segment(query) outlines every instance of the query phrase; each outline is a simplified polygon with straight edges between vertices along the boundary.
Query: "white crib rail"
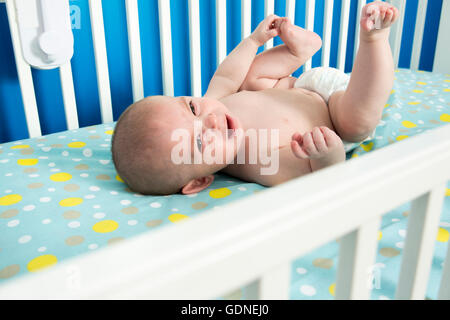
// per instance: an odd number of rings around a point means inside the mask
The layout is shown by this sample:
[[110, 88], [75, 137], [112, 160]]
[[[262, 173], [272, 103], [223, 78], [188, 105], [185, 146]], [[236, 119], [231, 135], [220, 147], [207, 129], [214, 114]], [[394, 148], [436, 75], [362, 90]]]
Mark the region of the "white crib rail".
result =
[[[290, 261], [320, 246], [340, 237], [343, 250], [339, 265], [336, 298], [367, 299], [370, 290], [363, 285], [368, 282], [367, 267], [373, 264], [379, 219], [385, 213], [410, 200], [417, 199], [411, 215], [410, 227], [421, 230], [419, 237], [407, 236], [403, 263], [406, 268], [412, 262], [412, 269], [401, 275], [398, 297], [422, 298], [424, 279], [416, 276], [429, 268], [432, 246], [438, 226], [437, 217], [445, 190], [444, 183], [450, 179], [450, 126], [445, 126], [376, 151], [358, 159], [354, 159], [213, 210], [179, 224], [163, 227], [150, 233], [142, 234], [111, 247], [65, 261], [54, 267], [32, 276], [23, 276], [13, 282], [0, 286], [0, 298], [159, 298], [179, 298], [184, 299], [213, 298], [256, 280], [253, 290], [263, 298], [287, 298], [286, 289], [290, 274]], [[66, 270], [78, 270], [80, 285], [75, 289], [67, 285], [69, 275]], [[448, 296], [447, 283], [442, 283], [442, 297]], [[449, 279], [448, 262], [443, 280]], [[404, 281], [411, 281], [411, 285], [403, 286]], [[417, 228], [423, 222], [423, 227]]]

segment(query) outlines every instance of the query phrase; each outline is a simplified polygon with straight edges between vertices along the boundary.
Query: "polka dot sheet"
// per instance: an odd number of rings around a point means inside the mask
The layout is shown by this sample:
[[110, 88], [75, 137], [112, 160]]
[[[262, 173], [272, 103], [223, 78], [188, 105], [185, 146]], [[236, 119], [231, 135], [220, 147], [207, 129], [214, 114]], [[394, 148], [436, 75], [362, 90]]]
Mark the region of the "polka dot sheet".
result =
[[[111, 160], [110, 147], [114, 124], [106, 124], [0, 145], [0, 285], [23, 274], [33, 273], [58, 264], [62, 260], [104, 247], [141, 233], [183, 220], [262, 190], [262, 186], [242, 182], [224, 175], [216, 175], [216, 180], [206, 191], [190, 196], [177, 195], [158, 197], [143, 196], [131, 192], [117, 175]], [[442, 125], [450, 124], [450, 75], [445, 75], [397, 69], [395, 84], [374, 139], [365, 143], [348, 154], [348, 158], [362, 156], [367, 153]], [[373, 299], [393, 299], [406, 232], [410, 204], [406, 204], [385, 215], [380, 229], [377, 262], [372, 273]], [[339, 244], [332, 242], [295, 261], [292, 266], [291, 299], [332, 299], [334, 295], [337, 259]], [[450, 230], [450, 188], [449, 184], [438, 235], [427, 297], [433, 300], [436, 296]], [[239, 299], [245, 297], [245, 289], [240, 289], [223, 298]]]

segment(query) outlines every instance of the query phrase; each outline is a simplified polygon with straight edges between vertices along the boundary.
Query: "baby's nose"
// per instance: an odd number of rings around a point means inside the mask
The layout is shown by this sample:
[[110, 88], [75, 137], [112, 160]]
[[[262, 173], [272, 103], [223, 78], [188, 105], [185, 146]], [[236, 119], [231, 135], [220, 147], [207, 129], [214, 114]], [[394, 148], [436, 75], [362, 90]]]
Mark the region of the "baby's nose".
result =
[[218, 128], [217, 123], [217, 118], [215, 114], [211, 113], [209, 113], [205, 120], [205, 124], [207, 128], [212, 129], [216, 129]]

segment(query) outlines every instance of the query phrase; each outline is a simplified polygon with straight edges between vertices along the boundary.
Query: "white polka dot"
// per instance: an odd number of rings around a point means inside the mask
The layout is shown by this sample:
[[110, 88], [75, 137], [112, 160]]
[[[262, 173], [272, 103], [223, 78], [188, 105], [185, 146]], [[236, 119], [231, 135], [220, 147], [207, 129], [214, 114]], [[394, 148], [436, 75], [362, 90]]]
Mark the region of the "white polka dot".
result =
[[176, 212], [180, 210], [176, 208], [172, 208], [171, 211]]
[[308, 271], [304, 268], [297, 268], [296, 271], [298, 274], [306, 274], [307, 272]]
[[116, 195], [119, 193], [115, 191], [111, 191], [110, 194], [112, 195]]
[[149, 205], [153, 208], [160, 208], [161, 206], [162, 205], [158, 202], [154, 202]]
[[61, 170], [57, 168], [53, 168], [55, 169], [51, 169], [50, 172], [60, 172]]
[[12, 220], [7, 223], [7, 226], [10, 227], [17, 227], [15, 226], [19, 225], [20, 221], [16, 219], [17, 220]]
[[13, 191], [11, 190], [6, 190], [3, 192], [7, 193], [11, 193]]
[[398, 222], [401, 220], [399, 219], [396, 218], [392, 219], [392, 222]]
[[308, 296], [314, 296], [316, 293], [316, 289], [312, 286], [308, 285], [304, 285], [300, 287], [300, 292], [305, 295]]
[[238, 187], [238, 190], [241, 191], [245, 191], [248, 190], [244, 187]]
[[400, 229], [398, 232], [398, 234], [402, 237], [406, 237], [406, 235], [407, 231], [404, 229]]
[[105, 213], [99, 212], [97, 213], [96, 213], [92, 216], [96, 219], [101, 219], [105, 217], [106, 215]]
[[24, 209], [22, 210], [27, 211], [31, 211], [35, 209], [35, 206], [33, 205], [28, 205], [22, 208]]
[[87, 195], [83, 197], [86, 199], [93, 199], [97, 197], [94, 195]]
[[120, 204], [125, 206], [127, 205], [130, 205], [131, 203], [131, 201], [129, 200], [122, 200], [121, 199]]
[[45, 247], [40, 247], [36, 250], [39, 252], [43, 252], [47, 250], [47, 248]]
[[100, 190], [101, 189], [97, 186], [93, 186], [89, 187], [89, 190], [92, 191], [96, 192]]
[[450, 227], [450, 223], [448, 222], [441, 222], [440, 225], [442, 227]]
[[80, 222], [76, 221], [71, 221], [73, 222], [68, 223], [68, 227], [72, 228], [76, 228], [80, 227]]
[[29, 177], [32, 178], [36, 178], [40, 176], [39, 174], [30, 174]]
[[43, 197], [38, 200], [42, 203], [47, 203], [51, 201], [51, 198], [49, 197]]
[[48, 188], [48, 191], [50, 192], [54, 192], [57, 190], [54, 188]]
[[89, 177], [89, 174], [85, 173], [81, 173], [83, 174], [80, 174], [80, 177], [86, 178]]
[[42, 220], [42, 222], [43, 224], [47, 224], [51, 223], [51, 219], [46, 219]]
[[96, 244], [92, 244], [88, 245], [88, 248], [92, 250], [99, 248], [98, 247], [98, 245]]
[[187, 195], [187, 197], [192, 198], [197, 196], [198, 195], [196, 192], [195, 194], [191, 194]]
[[137, 224], [139, 222], [136, 220], [129, 220], [128, 223], [128, 225], [133, 226]]
[[92, 157], [93, 153], [94, 152], [90, 149], [87, 149], [83, 150], [83, 155], [86, 157]]
[[30, 241], [33, 238], [29, 235], [25, 235], [21, 237], [18, 240], [19, 243], [24, 244]]
[[69, 152], [68, 151], [64, 151], [63, 153], [62, 151], [62, 156], [68, 156], [69, 154]]
[[403, 240], [402, 242], [398, 242], [394, 245], [397, 245], [395, 246], [401, 249], [403, 249], [404, 245], [404, 244]]
[[99, 209], [102, 207], [99, 205], [94, 205], [93, 208], [95, 209]]
[[82, 159], [77, 158], [73, 158], [72, 161], [76, 162], [80, 162]]
[[56, 164], [52, 162], [47, 165], [50, 167], [55, 167], [56, 165]]
[[13, 176], [13, 174], [12, 173], [8, 173], [4, 175], [7, 177]]

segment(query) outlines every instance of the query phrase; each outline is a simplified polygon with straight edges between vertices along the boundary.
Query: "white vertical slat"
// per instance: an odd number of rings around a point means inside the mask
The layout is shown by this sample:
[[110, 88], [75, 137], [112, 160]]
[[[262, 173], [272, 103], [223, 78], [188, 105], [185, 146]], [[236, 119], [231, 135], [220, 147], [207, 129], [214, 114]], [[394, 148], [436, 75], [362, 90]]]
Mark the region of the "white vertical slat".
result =
[[450, 12], [450, 1], [443, 1], [442, 6], [441, 16], [436, 49], [436, 54], [435, 52], [433, 71], [443, 73], [450, 73], [450, 60], [448, 54], [450, 51], [450, 32], [447, 31], [450, 30], [450, 18], [449, 20]]
[[[274, 0], [264, 0], [265, 4], [264, 6], [265, 10], [265, 12], [264, 16], [267, 17], [270, 15], [274, 14]], [[264, 46], [265, 50], [269, 49], [273, 47], [273, 39], [268, 40]]]
[[217, 28], [216, 35], [217, 59], [217, 65], [218, 67], [227, 56], [227, 24], [226, 19], [227, 17], [226, 0], [216, 0], [216, 24]]
[[26, 120], [29, 136], [31, 138], [42, 136], [38, 113], [33, 81], [30, 66], [25, 61], [23, 57], [22, 52], [19, 35], [19, 32], [17, 24], [16, 12], [13, 0], [6, 0], [6, 6], [10, 30], [16, 62], [16, 66], [20, 85]]
[[[312, 31], [314, 31], [314, 24], [315, 4], [315, 0], [310, 0], [306, 2], [306, 14], [305, 25], [305, 29]], [[311, 69], [312, 65], [312, 59], [310, 59], [305, 63], [304, 68], [304, 72], [305, 72]]]
[[444, 263], [441, 282], [438, 297], [439, 300], [450, 300], [450, 245], [448, 245], [446, 258]]
[[246, 291], [246, 295], [249, 300], [288, 300], [289, 298], [290, 282], [291, 264], [285, 264], [278, 267], [267, 272], [258, 280], [253, 282], [248, 286]]
[[202, 93], [201, 78], [201, 61], [200, 38], [200, 15], [199, 0], [189, 0], [188, 7], [189, 5], [189, 24], [190, 46], [191, 88], [191, 95], [195, 97], [201, 97]]
[[295, 23], [295, 16], [296, 0], [287, 0], [286, 3], [286, 17], [288, 17], [294, 25]]
[[94, 48], [98, 87], [102, 121], [104, 123], [112, 122], [113, 120], [112, 105], [107, 58], [105, 35], [104, 30], [103, 13], [101, 0], [89, 0], [91, 24]]
[[412, 52], [411, 65], [411, 69], [418, 70], [420, 61], [422, 47], [426, 17], [427, 8], [428, 0], [419, 0], [417, 15], [416, 19], [414, 39]]
[[366, 4], [366, 0], [358, 0], [357, 16], [356, 20], [355, 37], [355, 41], [353, 59], [353, 63], [356, 58], [357, 53], [359, 48], [360, 40], [360, 33], [361, 25], [360, 23], [362, 15], [362, 10], [363, 8]]
[[248, 37], [251, 33], [251, 7], [252, 5], [251, 0], [241, 0], [241, 19], [242, 23], [241, 28], [241, 38], [244, 39]]
[[78, 129], [79, 127], [77, 111], [75, 94], [73, 80], [72, 71], [70, 61], [59, 67], [61, 84], [65, 113], [67, 128], [69, 130]]
[[351, 299], [366, 300], [370, 299], [372, 279], [372, 269], [375, 262], [378, 234], [381, 220], [377, 218], [364, 224], [358, 229], [341, 238], [340, 242], [339, 257], [339, 263], [337, 273], [337, 277], [335, 298], [338, 300], [346, 300]]
[[400, 53], [404, 21], [406, 4], [405, 0], [389, 0], [389, 2], [398, 8], [400, 16], [397, 22], [391, 28], [390, 41], [390, 45], [393, 51], [393, 55], [395, 68], [398, 68], [399, 62]]
[[164, 0], [158, 0], [159, 19], [160, 39], [162, 66], [163, 89], [164, 95], [169, 96], [174, 96], [174, 88], [173, 69], [172, 46], [171, 26], [171, 22], [170, 1]]
[[326, 0], [325, 5], [323, 35], [322, 59], [322, 67], [329, 67], [330, 61], [331, 43], [332, 31], [333, 9], [334, 0]]
[[126, 0], [127, 27], [128, 31], [128, 38], [130, 57], [130, 62], [132, 81], [133, 98], [134, 102], [135, 102], [144, 98], [143, 74], [142, 67], [141, 49], [140, 36], [139, 17], [138, 12], [138, 5], [137, 0]]
[[399, 280], [396, 295], [396, 299], [423, 300], [425, 296], [433, 254], [434, 243], [435, 243], [446, 188], [446, 184], [440, 184], [426, 194], [413, 201], [409, 218], [408, 225], [407, 234], [404, 248]]
[[342, 71], [346, 70], [345, 69], [345, 65], [347, 48], [348, 32], [349, 25], [350, 5], [350, 0], [342, 0], [340, 27], [338, 54], [337, 68]]

